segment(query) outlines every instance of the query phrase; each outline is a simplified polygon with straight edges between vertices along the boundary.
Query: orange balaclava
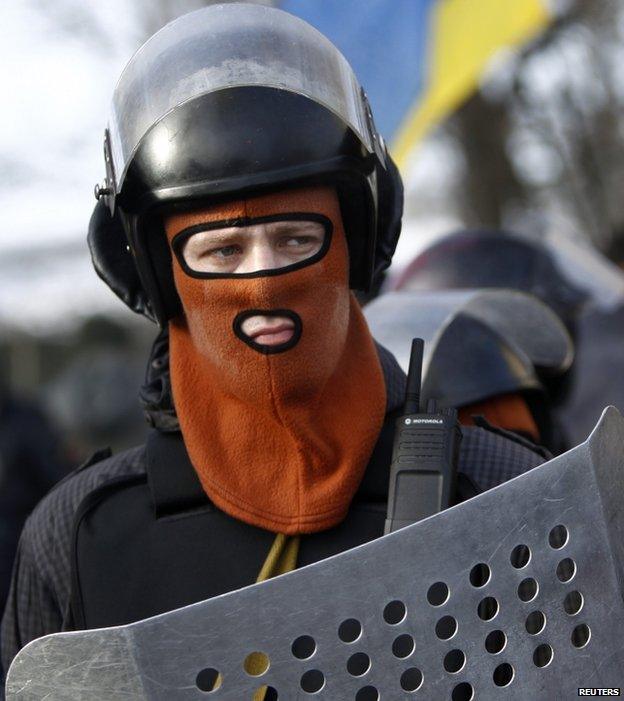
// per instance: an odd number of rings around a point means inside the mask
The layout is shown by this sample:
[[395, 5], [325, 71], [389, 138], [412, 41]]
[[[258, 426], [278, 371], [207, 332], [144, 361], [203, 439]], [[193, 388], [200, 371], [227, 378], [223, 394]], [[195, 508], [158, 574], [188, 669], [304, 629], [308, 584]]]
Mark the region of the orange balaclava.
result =
[[[374, 343], [358, 304], [348, 287], [349, 261], [338, 199], [333, 188], [317, 186], [259, 196], [166, 217], [165, 228], [170, 242], [190, 227], [218, 222], [248, 224], [258, 217], [320, 215], [329, 221], [329, 243], [306, 263], [268, 274], [203, 278], [192, 276], [174, 255], [174, 279], [185, 313], [170, 322], [170, 359], [173, 396], [187, 452], [206, 493], [219, 508], [236, 518], [262, 528], [291, 535], [321, 531], [341, 522], [360, 482], [383, 423], [385, 411], [385, 385]], [[296, 320], [296, 334], [278, 353], [255, 346], [240, 333], [240, 322], [251, 313], [287, 315]]]
[[473, 416], [483, 416], [493, 425], [501, 428], [525, 435], [538, 444], [541, 443], [540, 431], [530, 409], [526, 399], [520, 394], [509, 393], [495, 396], [459, 409], [459, 420], [462, 425], [474, 425]]

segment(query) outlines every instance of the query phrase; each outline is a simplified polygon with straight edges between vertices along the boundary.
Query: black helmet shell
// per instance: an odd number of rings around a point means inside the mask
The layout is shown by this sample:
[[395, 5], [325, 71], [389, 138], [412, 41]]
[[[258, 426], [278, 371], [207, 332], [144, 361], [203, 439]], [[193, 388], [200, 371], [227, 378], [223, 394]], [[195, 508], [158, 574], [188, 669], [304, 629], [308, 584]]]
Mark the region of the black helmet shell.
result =
[[[162, 323], [179, 312], [180, 306], [172, 279], [170, 254], [163, 235], [162, 214], [166, 211], [313, 183], [334, 184], [337, 189], [348, 239], [352, 288], [367, 291], [390, 262], [400, 230], [402, 184], [373, 122], [367, 99], [346, 60], [326, 38], [304, 21], [277, 9], [257, 5], [229, 4], [211, 6], [184, 16], [163, 28], [136, 53], [120, 77], [113, 101], [113, 111], [105, 139], [107, 178], [101, 194], [111, 212], [123, 225], [150, 311]], [[99, 249], [110, 244], [94, 230], [89, 237], [95, 260], [108, 257]], [[106, 279], [106, 271], [100, 267], [99, 274]]]

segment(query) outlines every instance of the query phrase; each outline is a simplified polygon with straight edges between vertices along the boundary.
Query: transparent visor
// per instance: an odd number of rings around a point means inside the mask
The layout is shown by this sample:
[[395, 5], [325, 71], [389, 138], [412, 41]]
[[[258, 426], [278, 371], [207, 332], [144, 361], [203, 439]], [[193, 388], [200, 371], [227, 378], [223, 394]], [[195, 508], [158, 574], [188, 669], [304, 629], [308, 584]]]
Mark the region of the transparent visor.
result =
[[172, 241], [172, 248], [182, 269], [190, 276], [203, 278], [226, 277], [254, 277], [277, 274], [297, 269], [313, 263], [323, 257], [329, 247], [332, 229], [330, 220], [320, 215], [312, 214], [300, 214], [257, 218], [240, 222], [222, 222], [193, 225], [178, 233]]
[[128, 165], [141, 140], [150, 128], [175, 107], [200, 96], [223, 89], [244, 86], [262, 86], [283, 89], [306, 96], [339, 116], [358, 136], [367, 150], [372, 153], [374, 145], [360, 86], [348, 62], [326, 37], [302, 20], [283, 11], [266, 6], [236, 3], [213, 5], [185, 15], [167, 25], [148, 40], [134, 55], [122, 73], [114, 93], [109, 129], [116, 192], [120, 191]]

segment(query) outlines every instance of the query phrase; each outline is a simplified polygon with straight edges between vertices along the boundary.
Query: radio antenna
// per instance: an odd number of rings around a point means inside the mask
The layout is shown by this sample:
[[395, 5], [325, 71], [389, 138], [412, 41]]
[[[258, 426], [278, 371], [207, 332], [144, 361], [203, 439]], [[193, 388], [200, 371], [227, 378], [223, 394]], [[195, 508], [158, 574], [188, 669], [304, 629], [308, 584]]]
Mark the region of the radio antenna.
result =
[[424, 347], [424, 341], [420, 338], [414, 338], [412, 342], [406, 388], [404, 411], [405, 415], [419, 413], [420, 409], [420, 400], [422, 376], [422, 370]]

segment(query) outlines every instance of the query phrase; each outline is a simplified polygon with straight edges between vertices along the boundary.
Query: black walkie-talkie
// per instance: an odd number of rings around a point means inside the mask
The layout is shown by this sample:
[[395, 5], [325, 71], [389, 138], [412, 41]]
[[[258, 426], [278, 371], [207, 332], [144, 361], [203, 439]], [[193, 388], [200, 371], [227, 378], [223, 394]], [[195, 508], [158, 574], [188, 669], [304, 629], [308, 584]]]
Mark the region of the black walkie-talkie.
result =
[[425, 413], [420, 413], [420, 399], [422, 367], [424, 344], [423, 339], [413, 339], [407, 381], [404, 414], [397, 420], [390, 476], [388, 507], [385, 529], [386, 534], [407, 526], [449, 507], [454, 497], [458, 454], [461, 434], [455, 409], [447, 408], [437, 411], [435, 400], [429, 400]]

